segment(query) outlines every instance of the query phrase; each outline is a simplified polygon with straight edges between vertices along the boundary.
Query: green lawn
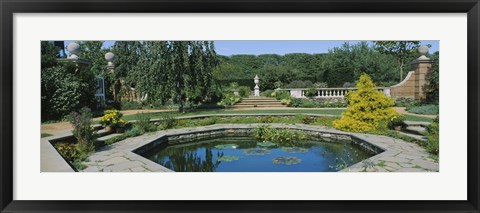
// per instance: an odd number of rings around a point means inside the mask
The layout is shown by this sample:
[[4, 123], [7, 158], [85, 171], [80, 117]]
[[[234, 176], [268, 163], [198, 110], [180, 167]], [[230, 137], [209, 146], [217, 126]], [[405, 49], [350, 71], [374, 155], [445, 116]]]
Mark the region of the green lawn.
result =
[[[302, 114], [302, 113], [315, 114], [341, 115], [341, 114], [345, 109], [327, 109], [297, 110], [291, 110], [287, 109], [285, 110], [199, 110], [191, 112], [184, 113], [172, 112], [164, 112], [146, 113], [146, 115], [150, 115], [151, 119], [162, 118], [163, 115], [168, 114], [175, 117], [180, 116], [207, 115], [216, 114], [254, 114], [277, 113], [295, 113]], [[434, 119], [410, 115], [405, 115], [406, 120], [413, 121], [423, 121], [430, 122]], [[123, 117], [126, 120], [135, 120], [137, 115], [128, 115]]]
[[41, 138], [52, 136], [52, 134], [46, 133], [41, 133]]

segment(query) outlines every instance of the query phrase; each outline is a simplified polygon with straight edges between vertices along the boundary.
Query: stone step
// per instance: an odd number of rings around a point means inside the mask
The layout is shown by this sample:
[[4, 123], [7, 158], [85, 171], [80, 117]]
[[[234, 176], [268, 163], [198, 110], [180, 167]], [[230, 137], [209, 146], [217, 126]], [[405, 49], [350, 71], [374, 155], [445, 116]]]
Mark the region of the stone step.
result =
[[404, 121], [404, 123], [408, 126], [420, 126], [425, 127], [431, 124], [430, 123], [430, 122], [414, 121]]
[[420, 126], [407, 126], [404, 131], [411, 134], [415, 134], [421, 136], [423, 136], [426, 129], [424, 127]]
[[98, 137], [102, 137], [107, 135], [111, 133], [111, 129], [110, 131], [108, 131], [104, 129], [101, 129], [97, 131], [97, 133]]
[[420, 141], [425, 142], [427, 141], [426, 137], [421, 135], [412, 134], [405, 132], [398, 131], [398, 133], [414, 138]]
[[122, 135], [121, 133], [112, 133], [114, 134], [109, 134], [105, 136], [97, 138], [97, 141], [99, 141], [103, 142], [114, 137]]
[[92, 125], [92, 128], [96, 130], [99, 130], [103, 128], [104, 127], [100, 124], [96, 124]]
[[275, 108], [285, 107], [285, 108], [288, 106], [282, 105], [258, 105], [255, 107], [255, 105], [234, 105], [233, 108], [254, 108], [252, 107], [259, 108], [277, 107]]

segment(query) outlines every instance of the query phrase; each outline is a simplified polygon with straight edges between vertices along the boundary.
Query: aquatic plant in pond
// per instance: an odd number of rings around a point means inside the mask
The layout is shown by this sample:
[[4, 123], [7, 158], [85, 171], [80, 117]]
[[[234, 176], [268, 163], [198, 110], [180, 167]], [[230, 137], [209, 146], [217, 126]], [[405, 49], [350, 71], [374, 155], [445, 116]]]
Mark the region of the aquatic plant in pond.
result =
[[292, 156], [288, 156], [288, 157], [283, 156], [281, 157], [280, 157], [272, 159], [272, 163], [277, 164], [283, 164], [288, 165], [299, 164], [302, 160], [298, 158]]
[[216, 145], [215, 148], [218, 149], [235, 149], [239, 146], [235, 144], [218, 144], [220, 145]]
[[[373, 156], [375, 154], [365, 150], [351, 141], [328, 142], [320, 140], [305, 140], [293, 147], [277, 146], [279, 145], [267, 147], [261, 146], [262, 142], [257, 141], [254, 137], [233, 137], [224, 136], [216, 138], [202, 139], [192, 142], [173, 145], [169, 145], [165, 143], [141, 155], [159, 164], [177, 172], [334, 172]], [[230, 148], [236, 144], [236, 148]]]
[[258, 141], [257, 146], [264, 147], [273, 147], [278, 145], [272, 142], [266, 141], [262, 141], [264, 142], [259, 142]]
[[271, 151], [265, 148], [250, 148], [252, 149], [247, 149], [242, 152], [246, 155], [266, 155], [271, 153]]
[[308, 137], [305, 133], [288, 129], [281, 129], [273, 128], [269, 126], [260, 126], [254, 129], [255, 138], [256, 138], [260, 140], [269, 141], [273, 142], [280, 146], [298, 146], [301, 141], [308, 139]]
[[300, 147], [282, 147], [281, 149], [286, 152], [289, 153], [305, 153], [309, 151], [309, 149]]
[[218, 157], [217, 161], [226, 162], [230, 162], [234, 161], [239, 160], [240, 157], [238, 156], [223, 156], [219, 158]]

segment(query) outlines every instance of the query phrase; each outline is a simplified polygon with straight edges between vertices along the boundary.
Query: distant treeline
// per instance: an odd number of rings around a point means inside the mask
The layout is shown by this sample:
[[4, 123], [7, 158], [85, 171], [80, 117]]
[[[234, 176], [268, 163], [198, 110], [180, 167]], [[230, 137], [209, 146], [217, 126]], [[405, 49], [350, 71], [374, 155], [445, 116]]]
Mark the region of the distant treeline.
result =
[[[378, 86], [387, 86], [395, 84], [401, 80], [399, 76], [400, 65], [394, 56], [377, 51], [374, 46], [366, 42], [360, 42], [355, 44], [344, 43], [343, 45], [329, 50], [329, 53], [319, 54], [294, 53], [282, 55], [271, 54], [255, 55], [243, 55], [219, 56], [220, 63], [213, 73], [216, 80], [224, 84], [230, 82], [237, 82], [241, 85], [249, 86], [253, 87], [253, 79], [255, 75], [259, 75], [262, 89], [273, 89], [280, 85], [284, 87], [293, 82], [304, 81], [326, 85], [329, 87], [341, 87], [350, 83], [350, 86], [357, 81], [362, 73], [368, 73]], [[411, 69], [407, 66], [404, 70], [408, 71]], [[415, 59], [415, 54], [413, 54], [411, 60]]]

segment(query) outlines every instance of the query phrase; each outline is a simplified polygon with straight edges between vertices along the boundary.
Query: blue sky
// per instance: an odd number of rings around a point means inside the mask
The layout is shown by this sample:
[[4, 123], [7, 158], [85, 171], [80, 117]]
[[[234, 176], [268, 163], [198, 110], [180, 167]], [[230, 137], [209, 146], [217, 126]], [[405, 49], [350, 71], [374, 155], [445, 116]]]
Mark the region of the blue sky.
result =
[[[223, 41], [215, 41], [216, 50], [218, 54], [227, 56], [237, 54], [252, 54], [256, 55], [263, 54], [276, 54], [283, 55], [289, 53], [326, 53], [334, 47], [341, 46], [344, 42], [355, 43], [359, 41], [327, 41], [323, 40], [319, 41], [275, 41], [271, 40], [263, 41], [234, 41], [228, 40], [230, 41], [221, 40]], [[430, 54], [439, 50], [439, 41], [425, 40], [420, 42], [425, 45], [429, 44], [433, 47], [430, 48]], [[106, 48], [111, 47], [115, 41], [105, 41], [103, 47]], [[65, 45], [67, 45], [72, 41], [65, 41]]]

